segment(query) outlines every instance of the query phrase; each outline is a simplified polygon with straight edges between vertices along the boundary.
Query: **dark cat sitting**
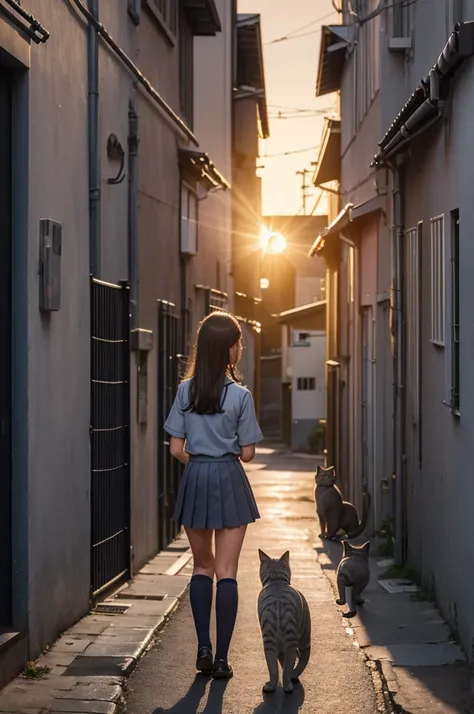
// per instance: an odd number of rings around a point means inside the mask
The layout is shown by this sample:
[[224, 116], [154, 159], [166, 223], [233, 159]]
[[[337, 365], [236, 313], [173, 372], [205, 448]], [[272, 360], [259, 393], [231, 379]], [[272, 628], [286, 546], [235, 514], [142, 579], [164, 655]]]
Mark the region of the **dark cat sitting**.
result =
[[318, 465], [315, 477], [315, 496], [316, 510], [321, 526], [321, 532], [320, 537], [338, 541], [337, 535], [340, 530], [344, 531], [349, 539], [355, 538], [362, 534], [367, 524], [368, 512], [370, 505], [370, 494], [364, 492], [362, 518], [359, 524], [358, 514], [354, 505], [343, 500], [341, 492], [335, 484], [336, 478], [335, 467], [323, 468]]

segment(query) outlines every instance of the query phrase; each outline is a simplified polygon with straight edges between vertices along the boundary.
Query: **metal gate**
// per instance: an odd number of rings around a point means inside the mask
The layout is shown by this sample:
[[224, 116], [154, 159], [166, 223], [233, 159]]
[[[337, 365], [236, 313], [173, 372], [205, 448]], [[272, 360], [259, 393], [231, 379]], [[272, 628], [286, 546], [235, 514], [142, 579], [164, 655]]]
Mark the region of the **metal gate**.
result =
[[91, 278], [91, 511], [92, 548], [91, 561], [91, 590], [94, 597], [117, 581], [129, 575], [130, 567], [130, 415], [129, 293], [128, 286], [110, 284]]
[[171, 303], [164, 301], [158, 301], [158, 353], [157, 374], [158, 434], [157, 481], [158, 489], [158, 544], [161, 551], [178, 535], [179, 528], [176, 523], [171, 520], [174, 508], [181, 470], [181, 464], [169, 454], [169, 438], [164, 429], [164, 425], [176, 394], [179, 380], [179, 319], [174, 313], [175, 306]]

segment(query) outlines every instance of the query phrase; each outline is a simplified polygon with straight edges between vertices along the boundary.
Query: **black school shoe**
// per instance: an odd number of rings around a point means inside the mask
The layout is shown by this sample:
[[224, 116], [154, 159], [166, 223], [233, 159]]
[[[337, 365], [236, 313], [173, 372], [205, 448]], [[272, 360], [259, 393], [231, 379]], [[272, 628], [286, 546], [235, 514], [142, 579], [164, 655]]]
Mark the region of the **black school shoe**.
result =
[[196, 664], [196, 669], [203, 674], [210, 675], [213, 673], [213, 658], [212, 651], [207, 647], [203, 647], [198, 650]]
[[212, 671], [212, 675], [214, 679], [229, 679], [233, 677], [233, 672], [232, 668], [228, 663], [223, 660], [216, 660]]

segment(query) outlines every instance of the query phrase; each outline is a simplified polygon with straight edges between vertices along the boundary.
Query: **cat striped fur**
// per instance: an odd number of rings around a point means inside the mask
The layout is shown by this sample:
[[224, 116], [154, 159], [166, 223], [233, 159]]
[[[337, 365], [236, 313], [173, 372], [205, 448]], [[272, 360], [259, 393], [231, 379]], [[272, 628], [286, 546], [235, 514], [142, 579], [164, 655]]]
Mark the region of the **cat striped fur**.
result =
[[272, 559], [259, 549], [260, 565], [260, 576], [262, 587], [258, 600], [258, 615], [263, 641], [265, 656], [269, 673], [269, 681], [262, 687], [265, 693], [275, 692], [279, 679], [278, 661], [282, 668], [283, 687], [285, 692], [291, 693], [296, 682], [308, 664], [311, 647], [311, 620], [309, 608], [306, 599], [298, 590], [291, 586], [291, 575], [288, 550], [280, 559]]

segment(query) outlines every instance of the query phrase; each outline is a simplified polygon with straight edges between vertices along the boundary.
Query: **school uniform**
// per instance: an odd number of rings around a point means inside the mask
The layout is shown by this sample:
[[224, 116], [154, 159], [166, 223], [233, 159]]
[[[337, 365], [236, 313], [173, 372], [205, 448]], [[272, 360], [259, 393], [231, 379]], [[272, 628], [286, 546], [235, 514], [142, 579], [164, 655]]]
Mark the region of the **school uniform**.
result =
[[222, 413], [207, 415], [198, 414], [189, 409], [190, 401], [189, 396], [190, 380], [183, 381], [179, 386], [174, 403], [164, 427], [169, 435], [186, 440], [185, 449], [189, 456], [189, 461], [185, 468], [180, 485], [173, 519], [185, 527], [204, 529], [218, 529], [236, 527], [251, 523], [260, 517], [251, 486], [239, 459], [241, 447], [261, 442], [263, 436], [257, 421], [253, 399], [249, 390], [226, 377], [221, 400]]

